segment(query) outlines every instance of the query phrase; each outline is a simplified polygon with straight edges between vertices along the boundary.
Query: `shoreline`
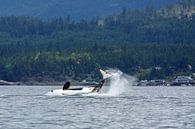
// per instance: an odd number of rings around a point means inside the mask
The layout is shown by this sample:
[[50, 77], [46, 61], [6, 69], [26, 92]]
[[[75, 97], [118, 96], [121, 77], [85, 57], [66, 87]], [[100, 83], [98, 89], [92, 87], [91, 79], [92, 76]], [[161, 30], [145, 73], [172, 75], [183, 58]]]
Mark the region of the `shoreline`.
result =
[[[65, 82], [10, 82], [2, 80], [0, 80], [0, 86], [63, 86]], [[74, 86], [79, 86], [83, 85], [81, 86], [91, 85], [95, 85], [98, 83], [96, 82], [78, 82], [75, 81], [71, 82], [71, 85]]]

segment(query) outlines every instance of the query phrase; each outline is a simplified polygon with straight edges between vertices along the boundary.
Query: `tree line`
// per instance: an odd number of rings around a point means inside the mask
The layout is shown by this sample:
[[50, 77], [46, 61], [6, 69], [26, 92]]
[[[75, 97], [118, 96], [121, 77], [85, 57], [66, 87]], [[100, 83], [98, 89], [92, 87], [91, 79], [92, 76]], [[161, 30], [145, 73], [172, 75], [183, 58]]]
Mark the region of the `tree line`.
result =
[[[97, 74], [96, 68], [101, 67], [106, 68], [110, 67], [114, 68], [118, 68], [125, 72], [135, 75], [141, 79], [147, 79], [162, 78], [166, 79], [177, 74], [184, 74], [194, 72], [193, 66], [195, 66], [195, 46], [194, 41], [195, 35], [195, 18], [193, 13], [194, 1], [192, 0], [186, 0], [174, 6], [168, 6], [159, 10], [149, 7], [144, 10], [129, 10], [125, 9], [120, 13], [111, 15], [107, 17], [93, 19], [89, 21], [85, 20], [82, 20], [78, 22], [72, 21], [69, 17], [63, 18], [62, 17], [46, 21], [31, 17], [21, 16], [6, 16], [0, 17], [0, 79], [12, 81], [27, 81], [30, 79], [38, 81], [41, 81], [45, 79], [63, 80], [67, 79], [80, 80], [86, 79], [91, 80], [99, 78], [100, 74]], [[187, 68], [190, 65], [192, 69]]]

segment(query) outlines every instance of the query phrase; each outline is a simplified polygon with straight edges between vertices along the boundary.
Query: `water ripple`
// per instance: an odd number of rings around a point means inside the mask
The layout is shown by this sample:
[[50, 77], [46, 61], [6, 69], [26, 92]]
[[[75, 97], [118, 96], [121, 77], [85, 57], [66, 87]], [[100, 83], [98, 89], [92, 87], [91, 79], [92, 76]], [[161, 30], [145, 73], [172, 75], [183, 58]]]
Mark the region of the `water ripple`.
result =
[[27, 129], [62, 129], [100, 129], [98, 128], [107, 129], [145, 129], [153, 128], [156, 129], [163, 129], [165, 128], [172, 129], [176, 128], [181, 129], [195, 129], [195, 91], [189, 87], [183, 88], [158, 88], [133, 88], [128, 94], [117, 96], [106, 96], [102, 95], [98, 96], [47, 96], [43, 94], [54, 87], [16, 87], [14, 92], [11, 87], [5, 89], [1, 87], [0, 94], [0, 128], [5, 129], [20, 129], [18, 128]]

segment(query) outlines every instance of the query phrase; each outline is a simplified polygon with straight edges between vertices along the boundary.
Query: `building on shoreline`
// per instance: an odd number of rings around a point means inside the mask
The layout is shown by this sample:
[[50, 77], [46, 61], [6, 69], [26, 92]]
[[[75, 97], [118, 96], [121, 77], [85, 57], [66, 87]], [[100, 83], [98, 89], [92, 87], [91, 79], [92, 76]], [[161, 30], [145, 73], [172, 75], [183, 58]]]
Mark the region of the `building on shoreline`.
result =
[[195, 80], [190, 76], [177, 76], [175, 80], [172, 81], [170, 85], [177, 86], [185, 85], [188, 86], [195, 85]]
[[195, 86], [195, 73], [193, 73], [192, 76], [177, 76], [174, 80], [170, 81], [162, 80], [163, 79], [153, 80], [140, 80], [137, 84], [137, 86]]

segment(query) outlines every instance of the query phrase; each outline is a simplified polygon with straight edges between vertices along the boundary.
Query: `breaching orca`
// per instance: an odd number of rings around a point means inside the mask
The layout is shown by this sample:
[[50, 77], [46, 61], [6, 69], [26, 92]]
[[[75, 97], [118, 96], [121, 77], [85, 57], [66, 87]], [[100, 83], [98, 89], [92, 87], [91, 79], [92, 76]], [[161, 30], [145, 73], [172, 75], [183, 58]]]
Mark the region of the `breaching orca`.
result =
[[86, 87], [80, 88], [70, 88], [70, 83], [69, 81], [65, 83], [62, 89], [59, 89], [53, 90], [48, 94], [57, 95], [73, 95], [82, 94], [95, 93], [99, 92], [104, 84], [106, 79], [110, 78], [112, 75], [107, 72], [102, 70], [102, 69], [99, 68], [100, 72], [101, 73], [103, 78], [97, 85], [93, 86]]

